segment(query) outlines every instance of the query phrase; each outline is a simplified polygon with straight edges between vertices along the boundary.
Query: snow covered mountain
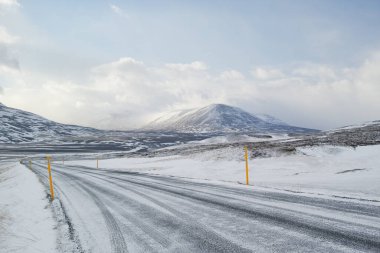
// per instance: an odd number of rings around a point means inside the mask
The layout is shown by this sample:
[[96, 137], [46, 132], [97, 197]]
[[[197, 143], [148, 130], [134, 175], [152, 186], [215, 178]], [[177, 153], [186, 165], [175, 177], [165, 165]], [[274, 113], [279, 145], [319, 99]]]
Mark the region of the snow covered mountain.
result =
[[[163, 135], [159, 132], [177, 132], [174, 138], [184, 138], [189, 140], [197, 140], [196, 134], [221, 133], [240, 133], [244, 132], [257, 133], [302, 133], [316, 131], [314, 130], [290, 126], [283, 122], [268, 115], [253, 115], [238, 108], [220, 104], [215, 104], [199, 109], [189, 110], [171, 113], [154, 121], [144, 128], [139, 130], [145, 130], [153, 131], [157, 140], [161, 140]], [[115, 145], [116, 142], [122, 145], [132, 145], [138, 138], [144, 145], [151, 141], [149, 138], [154, 138], [149, 133], [136, 131], [130, 132], [106, 130], [99, 130], [93, 128], [62, 124], [52, 121], [32, 113], [21, 110], [8, 107], [0, 103], [0, 143], [33, 143], [37, 142], [52, 143], [70, 143]], [[181, 133], [186, 135], [181, 137]], [[164, 142], [168, 142], [167, 137]]]
[[270, 115], [266, 114], [255, 114], [254, 116], [259, 118], [264, 121], [272, 124], [283, 125], [288, 125], [288, 124], [279, 119], [276, 118]]
[[145, 130], [164, 131], [191, 132], [198, 132], [202, 133], [213, 132], [241, 132], [276, 133], [280, 132], [285, 133], [296, 133], [315, 132], [316, 130], [291, 126], [269, 115], [257, 115], [251, 114], [239, 108], [221, 104], [214, 104], [198, 109], [171, 112], [155, 120], [144, 127]]
[[45, 141], [51, 139], [61, 138], [73, 136], [88, 136], [102, 132], [99, 130], [91, 128], [72, 125], [67, 125], [54, 122], [32, 113], [8, 107], [0, 103], [0, 143], [17, 143], [28, 142]]

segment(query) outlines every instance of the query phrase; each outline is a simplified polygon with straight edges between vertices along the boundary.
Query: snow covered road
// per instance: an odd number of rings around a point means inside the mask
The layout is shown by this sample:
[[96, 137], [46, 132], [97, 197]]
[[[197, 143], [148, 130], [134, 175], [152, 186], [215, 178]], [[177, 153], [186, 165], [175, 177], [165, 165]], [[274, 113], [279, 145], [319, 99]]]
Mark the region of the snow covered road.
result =
[[[361, 203], [309, 197], [277, 192], [268, 192], [251, 187], [218, 185], [119, 170], [104, 170], [81, 166], [53, 164], [53, 179], [55, 186], [56, 199], [61, 202], [69, 227], [69, 238], [75, 243], [77, 252], [380, 252], [380, 210], [379, 203], [365, 202]], [[34, 162], [32, 168], [48, 188], [46, 163]]]

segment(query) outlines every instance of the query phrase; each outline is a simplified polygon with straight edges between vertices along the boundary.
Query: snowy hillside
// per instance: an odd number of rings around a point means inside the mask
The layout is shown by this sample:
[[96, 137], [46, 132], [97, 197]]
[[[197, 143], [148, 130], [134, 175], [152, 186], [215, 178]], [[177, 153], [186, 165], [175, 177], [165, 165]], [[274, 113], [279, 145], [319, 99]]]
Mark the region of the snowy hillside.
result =
[[91, 128], [83, 127], [72, 125], [67, 125], [54, 122], [32, 113], [8, 107], [0, 103], [0, 143], [16, 143], [38, 141], [46, 140], [54, 138], [60, 138], [70, 136], [81, 136], [92, 135], [101, 131]]
[[370, 129], [374, 128], [377, 129], [380, 125], [380, 120], [374, 120], [376, 121], [371, 121], [360, 124], [346, 126], [342, 127], [327, 131], [329, 133], [333, 133], [340, 132], [349, 131], [357, 129], [366, 128]]
[[279, 119], [276, 118], [270, 115], [266, 114], [255, 114], [255, 116], [264, 121], [270, 123], [280, 125], [288, 126], [288, 124]]
[[144, 129], [148, 130], [167, 131], [190, 132], [199, 132], [203, 133], [212, 132], [294, 132], [300, 133], [305, 132], [311, 132], [315, 130], [290, 126], [283, 122], [269, 115], [255, 115], [247, 112], [239, 108], [221, 104], [213, 104], [206, 107], [190, 110], [178, 111], [169, 113], [155, 120], [146, 126]]

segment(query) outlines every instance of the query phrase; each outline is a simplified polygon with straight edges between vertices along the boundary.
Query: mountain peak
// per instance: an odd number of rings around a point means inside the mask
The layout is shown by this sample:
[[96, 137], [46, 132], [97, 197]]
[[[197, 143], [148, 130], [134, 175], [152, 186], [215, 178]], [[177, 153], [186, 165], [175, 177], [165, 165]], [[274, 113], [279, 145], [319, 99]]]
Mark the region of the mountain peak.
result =
[[207, 106], [201, 107], [204, 108], [219, 110], [228, 110], [233, 109], [237, 110], [235, 109], [241, 110], [240, 108], [232, 106], [226, 104], [218, 103], [213, 103], [215, 104], [211, 104]]
[[214, 103], [216, 104], [211, 104], [207, 106], [206, 106], [203, 108], [217, 109], [234, 108], [233, 107], [228, 105], [219, 103]]
[[309, 129], [294, 127], [290, 126], [283, 122], [269, 115], [255, 115], [247, 112], [237, 107], [230, 106], [225, 104], [212, 104], [210, 105], [196, 109], [172, 112], [165, 115], [149, 123], [144, 129], [147, 130], [168, 131], [189, 132], [261, 132], [307, 132]]

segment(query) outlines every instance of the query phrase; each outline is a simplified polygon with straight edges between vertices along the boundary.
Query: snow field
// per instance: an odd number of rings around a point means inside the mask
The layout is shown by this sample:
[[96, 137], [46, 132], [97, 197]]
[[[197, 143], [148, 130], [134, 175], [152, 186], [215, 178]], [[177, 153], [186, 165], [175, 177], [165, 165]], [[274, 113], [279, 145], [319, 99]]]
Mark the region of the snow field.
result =
[[57, 252], [56, 247], [57, 236], [55, 229], [56, 224], [53, 217], [46, 194], [42, 185], [38, 180], [35, 174], [17, 161], [5, 162], [0, 163], [0, 246], [1, 252], [19, 252], [38, 253], [45, 252], [50, 253]]
[[[249, 160], [250, 174], [250, 182], [255, 186], [264, 187], [268, 189], [293, 191], [299, 193], [316, 194], [322, 196], [329, 196], [380, 201], [380, 145], [358, 147], [355, 149], [350, 147], [322, 146], [298, 148], [295, 154], [265, 158], [258, 158]], [[144, 158], [124, 158], [104, 160], [99, 161], [100, 168], [107, 169], [116, 169], [141, 172], [159, 175], [171, 176], [230, 183], [245, 183], [244, 151], [236, 148], [226, 148], [185, 156], [179, 156]], [[66, 164], [82, 165], [96, 168], [96, 160], [84, 160], [82, 161], [71, 161]]]

